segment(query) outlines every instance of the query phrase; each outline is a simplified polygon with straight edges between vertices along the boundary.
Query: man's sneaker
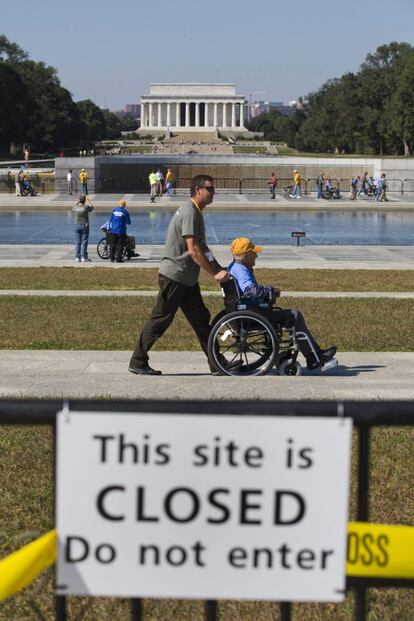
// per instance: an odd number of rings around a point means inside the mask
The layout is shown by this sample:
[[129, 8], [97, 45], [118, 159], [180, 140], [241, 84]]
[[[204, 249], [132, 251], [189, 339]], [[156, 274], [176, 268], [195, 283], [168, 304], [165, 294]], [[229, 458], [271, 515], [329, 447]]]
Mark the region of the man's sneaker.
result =
[[302, 197], [298, 195], [297, 197], [296, 195], [296, 199], [301, 199]]
[[76, 257], [75, 262], [79, 262], [82, 260], [78, 257]]
[[152, 368], [148, 365], [145, 366], [140, 368], [136, 367], [128, 366], [128, 370], [132, 373], [140, 375], [160, 375], [163, 373], [159, 370], [156, 370]]
[[[237, 361], [233, 361], [230, 363], [223, 359], [222, 364], [222, 365], [226, 370], [230, 371], [234, 371], [238, 369], [243, 365], [242, 361], [238, 360]], [[222, 374], [217, 370], [212, 368], [211, 368], [211, 375], [218, 376]]]
[[329, 348], [324, 350], [321, 350], [320, 354], [321, 362], [325, 363], [331, 360], [335, 355], [337, 351], [337, 346], [333, 346]]
[[86, 257], [82, 257], [81, 260], [81, 262], [91, 262], [91, 259], [90, 259]]

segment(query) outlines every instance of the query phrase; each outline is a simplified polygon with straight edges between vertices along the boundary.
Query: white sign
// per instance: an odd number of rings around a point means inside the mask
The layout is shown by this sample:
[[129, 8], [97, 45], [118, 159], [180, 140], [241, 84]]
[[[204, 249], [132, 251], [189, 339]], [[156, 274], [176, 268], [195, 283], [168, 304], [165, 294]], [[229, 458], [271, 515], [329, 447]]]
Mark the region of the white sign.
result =
[[59, 543], [57, 593], [62, 594], [83, 594], [128, 597], [172, 597], [183, 598], [341, 601], [344, 596], [351, 426], [350, 419], [209, 415], [97, 413], [76, 412], [58, 415], [57, 494], [57, 524]]

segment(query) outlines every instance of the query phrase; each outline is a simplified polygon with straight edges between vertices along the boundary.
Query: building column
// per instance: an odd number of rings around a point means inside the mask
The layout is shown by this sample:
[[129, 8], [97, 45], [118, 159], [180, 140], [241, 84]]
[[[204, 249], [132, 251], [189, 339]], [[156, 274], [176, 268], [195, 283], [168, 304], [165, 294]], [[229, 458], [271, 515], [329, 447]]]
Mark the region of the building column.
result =
[[243, 128], [244, 126], [244, 102], [242, 103], [240, 103], [240, 127]]
[[185, 126], [186, 128], [190, 126], [190, 106], [189, 102], [186, 102], [185, 105]]
[[140, 112], [140, 122], [141, 128], [144, 127], [145, 108], [145, 105], [142, 101], [141, 103]]
[[223, 121], [222, 125], [223, 127], [227, 127], [227, 103], [223, 101], [222, 106]]
[[160, 101], [158, 104], [158, 118], [157, 125], [158, 127], [162, 127], [162, 104]]
[[170, 127], [171, 125], [171, 104], [169, 101], [167, 104], [167, 127]]
[[152, 127], [153, 125], [153, 104], [151, 101], [149, 104], [149, 127]]
[[216, 128], [218, 124], [217, 119], [218, 103], [216, 102], [214, 102], [214, 109], [213, 124], [215, 128]]
[[234, 102], [231, 104], [232, 108], [231, 123], [231, 127], [234, 128], [236, 127], [236, 105]]
[[208, 121], [208, 112], [209, 114], [208, 102], [205, 102], [204, 106], [204, 127], [208, 127], [209, 126]]
[[200, 127], [200, 102], [196, 102], [195, 105], [195, 127]]
[[180, 127], [180, 102], [176, 102], [176, 126], [179, 127]]

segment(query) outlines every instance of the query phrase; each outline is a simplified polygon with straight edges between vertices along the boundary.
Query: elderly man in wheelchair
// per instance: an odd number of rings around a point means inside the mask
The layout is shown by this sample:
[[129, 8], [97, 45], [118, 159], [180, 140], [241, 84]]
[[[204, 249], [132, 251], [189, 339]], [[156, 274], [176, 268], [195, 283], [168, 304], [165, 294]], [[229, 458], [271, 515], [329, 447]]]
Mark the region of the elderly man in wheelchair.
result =
[[283, 309], [273, 306], [281, 292], [277, 287], [258, 285], [253, 273], [253, 269], [257, 256], [263, 249], [247, 238], [236, 238], [231, 245], [233, 261], [228, 268], [231, 278], [222, 284], [225, 307], [214, 319], [208, 345], [209, 364], [219, 375], [266, 375], [275, 366], [280, 375], [300, 375], [302, 368], [297, 358], [300, 350], [306, 361], [307, 368], [311, 370], [319, 369], [324, 372], [337, 365], [335, 346], [322, 350], [309, 330], [301, 313], [295, 309]]

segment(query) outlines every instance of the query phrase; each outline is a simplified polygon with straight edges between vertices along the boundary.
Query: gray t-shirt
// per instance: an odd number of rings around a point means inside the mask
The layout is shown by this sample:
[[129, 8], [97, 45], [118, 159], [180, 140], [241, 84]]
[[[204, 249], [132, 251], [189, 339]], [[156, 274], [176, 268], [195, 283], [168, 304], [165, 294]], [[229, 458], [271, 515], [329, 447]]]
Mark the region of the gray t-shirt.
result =
[[184, 236], [194, 236], [202, 246], [206, 246], [205, 237], [205, 228], [203, 216], [197, 207], [190, 201], [183, 205], [176, 211], [171, 220], [168, 228], [166, 244], [164, 254], [160, 263], [159, 273], [169, 278], [174, 281], [187, 286], [193, 286], [198, 280], [200, 268], [193, 260], [189, 254]]
[[91, 212], [93, 208], [89, 205], [84, 204], [84, 205], [80, 204], [72, 208], [75, 213], [75, 224], [79, 224], [88, 225], [89, 223], [89, 212]]

